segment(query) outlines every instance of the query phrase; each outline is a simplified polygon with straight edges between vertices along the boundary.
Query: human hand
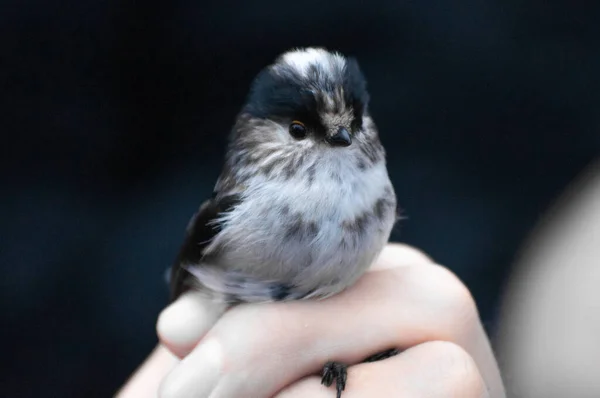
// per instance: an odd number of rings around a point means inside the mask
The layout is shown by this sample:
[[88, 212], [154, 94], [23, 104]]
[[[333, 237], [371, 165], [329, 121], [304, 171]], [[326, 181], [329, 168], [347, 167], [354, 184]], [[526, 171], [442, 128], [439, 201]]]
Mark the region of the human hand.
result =
[[[416, 250], [403, 245], [389, 244], [370, 270], [351, 288], [326, 300], [250, 305], [240, 305], [224, 313], [200, 299], [196, 293], [189, 293], [162, 312], [158, 324], [158, 332], [163, 345], [183, 359], [166, 376], [160, 386], [160, 397], [237, 397], [241, 396], [290, 398], [299, 397], [335, 397], [335, 389], [320, 385], [320, 377], [316, 376], [327, 361], [334, 360], [350, 364], [344, 398], [382, 396], [431, 397], [506, 397], [500, 375], [488, 340], [482, 327], [471, 295], [455, 276]], [[405, 350], [395, 357], [372, 363], [357, 363], [369, 356], [393, 347]]]

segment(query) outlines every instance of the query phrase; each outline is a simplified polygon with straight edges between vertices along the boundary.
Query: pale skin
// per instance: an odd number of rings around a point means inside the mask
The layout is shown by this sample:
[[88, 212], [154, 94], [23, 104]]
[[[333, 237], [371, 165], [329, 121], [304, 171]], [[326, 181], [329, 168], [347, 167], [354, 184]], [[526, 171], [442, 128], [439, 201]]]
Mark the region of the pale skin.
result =
[[[187, 294], [162, 312], [157, 325], [160, 344], [116, 396], [123, 398], [151, 397], [232, 397], [249, 396], [257, 398], [335, 397], [335, 389], [322, 386], [318, 375], [324, 363], [332, 359], [350, 364], [344, 398], [391, 397], [502, 398], [506, 396], [496, 361], [469, 291], [453, 274], [419, 251], [406, 245], [388, 244], [374, 265], [354, 286], [335, 296], [322, 301], [303, 301], [284, 303], [240, 305], [223, 313], [198, 297], [196, 293]], [[370, 355], [395, 347], [405, 350], [398, 355], [380, 362], [358, 363]]]
[[600, 159], [581, 174], [577, 182], [572, 184], [548, 213], [527, 243], [505, 293], [504, 306], [500, 324], [499, 339], [508, 389], [515, 397], [542, 398], [569, 397], [600, 397], [600, 346], [598, 339], [600, 328], [600, 291], [597, 286], [600, 281], [600, 191]]

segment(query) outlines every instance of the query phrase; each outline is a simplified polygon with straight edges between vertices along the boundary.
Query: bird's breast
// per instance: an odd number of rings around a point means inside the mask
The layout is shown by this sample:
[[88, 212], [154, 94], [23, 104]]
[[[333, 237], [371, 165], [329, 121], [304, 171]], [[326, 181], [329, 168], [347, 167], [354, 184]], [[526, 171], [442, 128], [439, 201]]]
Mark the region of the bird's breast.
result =
[[318, 167], [314, 174], [296, 173], [293, 177], [281, 179], [271, 179], [259, 177], [249, 183], [242, 202], [224, 218], [225, 226], [214, 242], [220, 245], [225, 261], [237, 271], [267, 279], [282, 280], [311, 291], [320, 286], [326, 290], [341, 289], [355, 279], [371, 262], [387, 241], [395, 218], [395, 198], [384, 162], [365, 170], [345, 169], [337, 165]]

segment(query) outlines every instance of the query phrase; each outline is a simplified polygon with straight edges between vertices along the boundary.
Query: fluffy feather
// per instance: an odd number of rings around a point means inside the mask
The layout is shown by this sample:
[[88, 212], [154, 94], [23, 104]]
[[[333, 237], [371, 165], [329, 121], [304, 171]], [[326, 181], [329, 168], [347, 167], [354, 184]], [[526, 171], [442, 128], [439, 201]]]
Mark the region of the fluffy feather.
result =
[[[368, 114], [366, 86], [357, 65], [338, 54], [319, 49], [304, 49], [286, 53], [259, 75], [254, 83], [247, 102], [234, 127], [223, 171], [216, 185], [214, 201], [197, 215], [188, 229], [188, 237], [171, 273], [179, 279], [173, 283], [178, 294], [186, 283], [218, 300], [230, 302], [254, 302], [328, 297], [353, 284], [375, 259], [387, 241], [396, 218], [396, 198], [386, 170], [384, 150], [380, 143], [375, 125]], [[328, 144], [326, 138], [341, 127], [352, 131], [352, 145], [342, 148]], [[299, 141], [288, 134], [288, 126], [294, 119], [306, 123], [307, 137]], [[225, 211], [219, 207], [220, 202], [233, 196], [237, 199]], [[203, 243], [190, 235], [190, 231], [202, 231]], [[181, 254], [201, 252], [200, 258]]]

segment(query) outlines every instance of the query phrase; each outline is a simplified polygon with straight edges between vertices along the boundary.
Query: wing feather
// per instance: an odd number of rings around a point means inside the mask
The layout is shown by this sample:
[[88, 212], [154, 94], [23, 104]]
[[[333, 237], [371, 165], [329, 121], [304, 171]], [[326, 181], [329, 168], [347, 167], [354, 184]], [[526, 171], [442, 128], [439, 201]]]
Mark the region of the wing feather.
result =
[[217, 221], [221, 214], [228, 211], [239, 203], [241, 199], [240, 193], [235, 193], [224, 196], [215, 193], [211, 199], [205, 201], [191, 219], [187, 226], [185, 239], [171, 268], [170, 283], [171, 301], [175, 300], [190, 287], [189, 281], [191, 276], [187, 270], [182, 267], [182, 265], [192, 265], [197, 266], [202, 264], [205, 249], [216, 234], [220, 233], [220, 227]]

